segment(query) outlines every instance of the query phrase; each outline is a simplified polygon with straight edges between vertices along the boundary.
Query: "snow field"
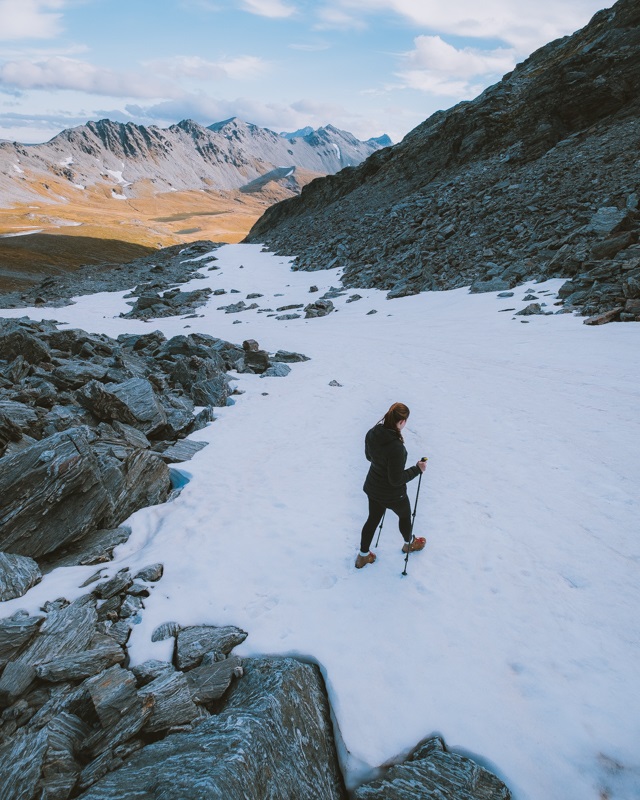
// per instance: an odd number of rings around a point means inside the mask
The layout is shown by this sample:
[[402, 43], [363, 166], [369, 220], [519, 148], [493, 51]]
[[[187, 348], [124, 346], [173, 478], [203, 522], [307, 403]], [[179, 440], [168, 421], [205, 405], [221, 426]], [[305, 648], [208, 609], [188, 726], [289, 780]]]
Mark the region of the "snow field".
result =
[[[283, 379], [237, 374], [235, 404], [216, 410], [216, 421], [191, 437], [211, 444], [177, 469], [191, 479], [176, 501], [136, 512], [129, 520], [133, 533], [103, 574], [163, 561], [166, 569], [129, 641], [132, 661], [170, 657], [170, 642], [150, 643], [151, 632], [161, 623], [239, 625], [250, 633], [237, 654], [293, 654], [316, 660], [323, 669], [342, 746], [343, 765], [351, 785], [382, 764], [401, 758], [426, 736], [439, 731], [450, 747], [477, 757], [506, 781], [519, 800], [635, 799], [640, 793], [639, 735], [640, 731], [638, 587], [639, 384], [638, 327], [632, 323], [590, 328], [570, 315], [530, 317], [528, 325], [499, 308], [524, 307], [525, 289], [531, 289], [552, 308], [560, 280], [517, 288], [513, 298], [469, 294], [463, 289], [387, 301], [379, 290], [354, 290], [332, 301], [340, 311], [320, 319], [280, 321], [256, 310], [230, 315], [216, 309], [261, 291], [260, 308], [311, 302], [339, 280], [339, 271], [291, 272], [288, 260], [265, 253], [257, 245], [229, 245], [215, 251], [216, 272], [202, 258], [202, 279], [180, 288], [237, 288], [241, 293], [214, 296], [195, 319], [123, 320], [116, 315], [129, 309], [121, 292], [89, 296], [64, 309], [8, 309], [3, 316], [56, 317], [70, 326], [111, 335], [160, 329], [168, 336], [199, 331], [237, 342], [254, 337], [266, 350], [296, 350], [312, 357]], [[356, 572], [353, 565], [366, 512], [364, 434], [397, 399], [413, 410], [404, 434], [411, 464], [428, 455], [416, 519], [416, 534], [428, 537], [424, 552], [410, 556], [406, 578], [396, 517], [387, 515], [374, 564]], [[95, 568], [58, 569], [22, 598], [0, 605], [2, 617], [21, 607], [34, 612], [45, 599], [82, 594], [78, 586]], [[408, 485], [412, 504], [419, 481]], [[364, 299], [346, 304], [355, 291]]]

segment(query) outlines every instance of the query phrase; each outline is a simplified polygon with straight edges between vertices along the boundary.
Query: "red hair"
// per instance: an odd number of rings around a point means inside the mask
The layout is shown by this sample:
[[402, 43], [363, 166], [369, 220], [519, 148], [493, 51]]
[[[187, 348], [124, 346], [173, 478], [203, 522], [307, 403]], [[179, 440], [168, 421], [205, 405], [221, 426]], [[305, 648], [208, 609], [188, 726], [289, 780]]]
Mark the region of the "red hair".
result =
[[410, 409], [404, 404], [396, 401], [388, 410], [381, 421], [384, 427], [393, 431], [397, 434], [401, 441], [403, 441], [401, 434], [397, 427], [398, 423], [403, 420], [407, 420], [410, 414]]

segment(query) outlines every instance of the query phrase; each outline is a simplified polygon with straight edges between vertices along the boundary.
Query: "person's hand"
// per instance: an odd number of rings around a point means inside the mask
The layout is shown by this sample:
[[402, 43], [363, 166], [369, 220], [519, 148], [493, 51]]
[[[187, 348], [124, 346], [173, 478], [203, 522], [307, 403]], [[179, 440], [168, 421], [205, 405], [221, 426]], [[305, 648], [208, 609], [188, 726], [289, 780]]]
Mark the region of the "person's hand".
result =
[[423, 474], [424, 472], [427, 464], [426, 460], [420, 460], [417, 464], [418, 468], [420, 469]]

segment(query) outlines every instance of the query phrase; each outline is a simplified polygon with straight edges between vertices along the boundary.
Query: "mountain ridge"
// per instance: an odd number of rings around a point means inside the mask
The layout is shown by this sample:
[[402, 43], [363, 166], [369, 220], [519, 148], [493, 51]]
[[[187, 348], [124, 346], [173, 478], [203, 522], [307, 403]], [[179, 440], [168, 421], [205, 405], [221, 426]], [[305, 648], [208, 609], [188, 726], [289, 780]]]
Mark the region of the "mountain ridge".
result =
[[[628, 263], [635, 260], [640, 225], [637, 209], [637, 122], [640, 106], [640, 6], [633, 0], [621, 0], [612, 8], [598, 12], [587, 26], [574, 34], [545, 45], [475, 99], [435, 113], [407, 135], [401, 143], [373, 154], [361, 165], [315, 181], [299, 195], [269, 208], [247, 236], [247, 242], [261, 242], [281, 254], [296, 255], [296, 269], [342, 266], [345, 285], [375, 286], [390, 290], [392, 296], [470, 285], [510, 287], [521, 281], [547, 277], [572, 277], [575, 282], [567, 297], [588, 313], [617, 308], [638, 297]], [[604, 266], [596, 245], [623, 232], [630, 234], [608, 249], [612, 252]], [[609, 207], [612, 224], [599, 229], [595, 217]]]

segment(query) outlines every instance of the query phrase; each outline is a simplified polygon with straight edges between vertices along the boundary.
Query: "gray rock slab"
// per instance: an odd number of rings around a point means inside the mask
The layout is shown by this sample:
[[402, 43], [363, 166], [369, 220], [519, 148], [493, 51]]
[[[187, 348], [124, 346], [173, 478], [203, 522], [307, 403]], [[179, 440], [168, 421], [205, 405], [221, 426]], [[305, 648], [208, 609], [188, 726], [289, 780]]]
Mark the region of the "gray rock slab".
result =
[[127, 541], [131, 533], [131, 529], [127, 527], [120, 527], [112, 529], [101, 529], [88, 533], [78, 540], [54, 554], [40, 560], [40, 567], [45, 574], [58, 567], [80, 565], [92, 565], [104, 563], [110, 561], [116, 546]]
[[190, 460], [197, 452], [206, 447], [208, 443], [189, 440], [182, 440], [170, 446], [159, 455], [165, 463], [177, 463]]
[[261, 378], [270, 377], [286, 377], [290, 373], [291, 369], [288, 364], [281, 362], [272, 365], [264, 372], [260, 376]]
[[295, 352], [282, 350], [278, 350], [271, 358], [271, 362], [279, 362], [292, 363], [308, 361], [310, 358], [303, 354]]
[[145, 730], [151, 732], [166, 730], [174, 726], [189, 723], [198, 716], [198, 710], [192, 698], [186, 676], [180, 672], [168, 672], [159, 676], [139, 690], [139, 695], [143, 700], [149, 696], [153, 698], [153, 710], [145, 725]]
[[36, 561], [29, 557], [0, 552], [0, 602], [23, 596], [29, 589], [41, 580], [42, 574]]
[[446, 751], [441, 740], [432, 738], [418, 748], [404, 763], [390, 768], [384, 777], [361, 786], [356, 790], [354, 796], [355, 800], [425, 800], [429, 798], [436, 800], [510, 800], [511, 794], [508, 788], [493, 774], [468, 758]]
[[225, 659], [211, 664], [203, 664], [187, 672], [186, 677], [193, 700], [198, 703], [207, 703], [221, 698], [230, 685], [234, 677], [240, 677], [242, 673], [242, 660], [232, 655]]
[[175, 668], [170, 663], [153, 659], [151, 659], [130, 668], [135, 677], [139, 687], [145, 686], [160, 677], [175, 672]]
[[47, 732], [43, 730], [36, 733], [29, 733], [21, 737], [15, 738], [0, 748], [0, 799], [5, 800], [27, 800], [35, 797], [48, 742]]
[[138, 701], [136, 680], [133, 673], [119, 666], [115, 665], [87, 681], [86, 687], [94, 707], [102, 726], [106, 728], [116, 725]]
[[9, 661], [13, 660], [35, 635], [44, 618], [43, 616], [30, 616], [24, 611], [19, 611], [10, 617], [0, 620], [0, 668], [4, 667]]
[[179, 670], [186, 670], [199, 665], [206, 653], [215, 653], [225, 656], [229, 654], [233, 648], [244, 641], [248, 634], [235, 626], [214, 627], [210, 626], [191, 626], [182, 629], [177, 633], [176, 648], [176, 664]]
[[150, 582], [155, 582], [161, 579], [164, 571], [164, 567], [162, 563], [155, 563], [144, 568], [137, 573], [133, 578], [144, 580]]
[[96, 675], [106, 669], [125, 660], [125, 654], [122, 648], [112, 637], [102, 634], [96, 634], [91, 641], [89, 649], [77, 654], [59, 657], [52, 661], [36, 666], [36, 676], [42, 680], [51, 682], [72, 681], [81, 680]]
[[336, 755], [329, 709], [321, 676], [317, 667], [289, 659], [272, 659], [264, 658], [245, 661], [245, 676], [234, 684], [227, 701], [220, 713], [200, 721], [192, 730], [170, 736], [135, 753], [116, 771], [107, 775], [80, 796], [84, 800], [139, 800], [159, 796], [166, 800], [267, 800], [346, 800], [346, 794]]
[[0, 459], [0, 494], [3, 498], [3, 505], [0, 511], [0, 549], [28, 556], [35, 557], [51, 552], [66, 543], [99, 526], [97, 522], [111, 510], [111, 500], [102, 480], [101, 466], [89, 445], [88, 432], [82, 428], [74, 428], [51, 436], [15, 455]]
[[29, 406], [19, 402], [8, 400], [2, 400], [0, 403], [0, 413], [17, 428], [25, 432], [31, 430], [33, 425], [38, 422], [39, 416], [37, 412]]

